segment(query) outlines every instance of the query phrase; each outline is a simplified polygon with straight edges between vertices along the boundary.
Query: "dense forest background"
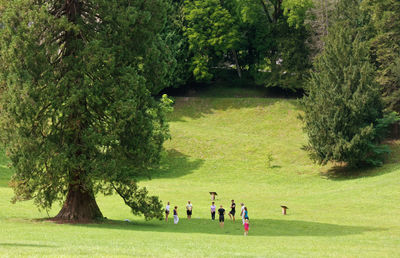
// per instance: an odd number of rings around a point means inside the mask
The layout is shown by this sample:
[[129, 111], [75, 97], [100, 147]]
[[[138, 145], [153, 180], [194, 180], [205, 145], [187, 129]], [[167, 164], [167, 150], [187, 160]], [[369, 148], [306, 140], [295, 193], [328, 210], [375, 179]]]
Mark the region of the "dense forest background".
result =
[[[380, 86], [387, 110], [400, 112], [400, 93], [399, 89], [400, 75], [400, 22], [398, 16], [400, 12], [400, 3], [394, 0], [381, 0], [347, 1], [329, 0], [172, 0], [166, 25], [161, 36], [166, 43], [173, 59], [168, 69], [170, 75], [169, 86], [178, 87], [194, 83], [205, 83], [217, 80], [229, 80], [239, 85], [251, 83], [264, 87], [277, 87], [294, 91], [302, 91], [306, 88], [305, 84], [313, 70], [313, 65], [320, 55], [324, 55], [324, 48], [330, 31], [337, 27], [350, 28], [357, 33], [368, 49], [368, 58], [376, 72], [374, 76]], [[166, 85], [159, 85], [155, 91], [159, 90]]]

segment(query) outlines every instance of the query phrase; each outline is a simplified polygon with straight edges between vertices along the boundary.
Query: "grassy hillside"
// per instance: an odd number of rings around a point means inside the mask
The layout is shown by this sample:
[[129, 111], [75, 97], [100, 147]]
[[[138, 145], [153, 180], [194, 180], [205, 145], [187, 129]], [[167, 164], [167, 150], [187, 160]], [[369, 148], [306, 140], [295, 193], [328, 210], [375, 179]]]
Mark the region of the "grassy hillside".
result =
[[[395, 154], [383, 168], [357, 172], [358, 176], [348, 177], [345, 171], [334, 171], [330, 166], [322, 167], [313, 164], [301, 148], [306, 141], [297, 117], [300, 112], [296, 100], [265, 98], [255, 98], [255, 91], [243, 98], [241, 92], [235, 92], [232, 96], [211, 97], [209, 92], [202, 97], [180, 97], [175, 99], [175, 110], [171, 117], [171, 129], [172, 139], [165, 144], [166, 149], [161, 168], [154, 173], [153, 179], [140, 182], [165, 201], [179, 206], [181, 220], [178, 225], [157, 221], [146, 222], [141, 218], [133, 217], [118, 197], [98, 197], [98, 202], [104, 215], [110, 219], [110, 223], [98, 225], [60, 225], [40, 220], [47, 216], [46, 212], [38, 212], [32, 202], [9, 204], [13, 193], [6, 183], [10, 173], [2, 152], [0, 171], [0, 256], [31, 255], [44, 256], [51, 255], [60, 256], [93, 255], [112, 256], [254, 256], [328, 256], [355, 257], [398, 256], [400, 252], [400, 209], [397, 204], [400, 197], [400, 166], [396, 158], [399, 154], [398, 143], [394, 142]], [[220, 229], [217, 221], [211, 221], [209, 213], [210, 199], [208, 191], [218, 191], [217, 205], [223, 204], [227, 208], [233, 198], [237, 204], [244, 202], [249, 209], [250, 223], [249, 237], [244, 238], [241, 223], [226, 221], [224, 229]], [[193, 218], [190, 222], [185, 219], [184, 207], [188, 199], [194, 204]], [[282, 204], [289, 206], [288, 215], [283, 217], [280, 208]], [[273, 160], [268, 167], [267, 155], [272, 154]], [[53, 215], [59, 210], [57, 205], [48, 215]], [[134, 222], [122, 222], [127, 218]]]

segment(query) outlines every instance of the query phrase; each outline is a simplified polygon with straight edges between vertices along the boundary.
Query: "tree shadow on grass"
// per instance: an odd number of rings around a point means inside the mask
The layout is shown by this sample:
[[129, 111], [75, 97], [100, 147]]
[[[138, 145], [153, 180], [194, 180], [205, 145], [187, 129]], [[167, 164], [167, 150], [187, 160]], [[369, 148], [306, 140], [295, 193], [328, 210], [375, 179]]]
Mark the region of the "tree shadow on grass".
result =
[[174, 107], [175, 111], [169, 116], [169, 121], [176, 122], [183, 122], [186, 120], [183, 118], [197, 119], [201, 118], [207, 115], [212, 114], [216, 111], [224, 111], [234, 109], [255, 108], [257, 112], [263, 112], [267, 114], [269, 107], [281, 102], [286, 102], [290, 101], [290, 103], [293, 107], [293, 110], [298, 110], [300, 109], [298, 101], [294, 100], [290, 100], [278, 98], [235, 98], [235, 100], [230, 99], [195, 97], [176, 97], [174, 103]]
[[294, 99], [303, 97], [304, 91], [299, 89], [295, 91], [278, 87], [266, 87], [254, 84], [253, 80], [239, 80], [233, 79], [230, 75], [228, 80], [221, 79], [210, 83], [192, 83], [189, 85], [182, 86], [178, 88], [172, 87], [163, 90], [161, 94], [167, 94], [168, 96], [179, 97], [206, 97], [229, 98], [279, 98]]
[[328, 171], [319, 173], [321, 177], [326, 179], [338, 181], [351, 180], [362, 178], [373, 177], [379, 176], [393, 172], [400, 169], [400, 164], [388, 164], [383, 167], [371, 168], [353, 168], [342, 166], [335, 166], [329, 169]]
[[14, 243], [0, 243], [0, 248], [1, 246], [8, 247], [43, 247], [47, 248], [52, 247], [54, 248], [58, 246], [49, 245], [33, 244]]
[[189, 156], [182, 153], [174, 149], [166, 150], [166, 156], [162, 160], [159, 168], [153, 169], [150, 173], [152, 179], [161, 178], [175, 178], [184, 176], [201, 167], [205, 160], [199, 159], [191, 160]]
[[381, 167], [353, 168], [349, 167], [344, 164], [339, 164], [334, 166], [328, 170], [320, 173], [320, 176], [327, 179], [340, 181], [345, 180], [360, 179], [358, 178], [373, 177], [379, 176], [390, 173], [400, 169], [400, 141], [396, 140], [392, 141], [387, 141], [383, 144], [389, 145], [391, 152], [386, 158], [384, 165]]
[[[261, 219], [250, 219], [250, 236], [311, 236], [330, 237], [361, 234], [365, 232], [374, 231], [382, 231], [387, 229], [374, 227], [358, 226], [353, 226], [314, 222], [309, 221], [291, 220]], [[162, 222], [134, 222], [108, 221], [102, 224], [80, 224], [75, 226], [90, 228], [97, 228], [119, 230], [146, 231], [153, 232], [190, 233], [188, 234], [196, 233], [230, 235], [242, 235], [244, 230], [240, 219], [233, 223], [227, 219], [224, 228], [220, 228], [217, 220], [213, 221], [206, 219], [193, 219], [189, 221], [182, 218], [178, 225], [174, 225], [172, 219], [168, 223]]]

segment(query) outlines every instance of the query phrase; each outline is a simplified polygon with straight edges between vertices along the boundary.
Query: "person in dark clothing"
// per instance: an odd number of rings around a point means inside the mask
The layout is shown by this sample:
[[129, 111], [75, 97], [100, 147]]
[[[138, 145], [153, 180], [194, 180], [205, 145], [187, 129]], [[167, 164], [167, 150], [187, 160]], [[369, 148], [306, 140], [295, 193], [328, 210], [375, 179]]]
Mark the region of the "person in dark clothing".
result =
[[228, 215], [229, 215], [230, 219], [234, 220], [232, 221], [235, 222], [235, 211], [236, 205], [234, 201], [235, 200], [232, 200], [231, 209], [231, 210]]
[[220, 227], [222, 228], [224, 225], [224, 220], [225, 210], [221, 204], [219, 210], [218, 208], [219, 217]]
[[173, 211], [174, 223], [174, 224], [178, 224], [179, 220], [177, 209], [179, 207], [175, 206]]

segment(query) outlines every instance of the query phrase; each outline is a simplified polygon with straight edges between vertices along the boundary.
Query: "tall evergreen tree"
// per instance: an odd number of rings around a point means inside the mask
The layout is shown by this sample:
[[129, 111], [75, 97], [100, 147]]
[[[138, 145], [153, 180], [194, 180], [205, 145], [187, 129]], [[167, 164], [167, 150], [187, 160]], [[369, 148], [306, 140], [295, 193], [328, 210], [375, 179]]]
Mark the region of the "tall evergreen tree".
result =
[[392, 111], [400, 112], [400, 18], [400, 1], [396, 0], [365, 0], [363, 4], [365, 11], [371, 15], [371, 24], [373, 28], [373, 36], [371, 42], [371, 46], [373, 62], [377, 69], [377, 81], [382, 87], [384, 100], [387, 108]]
[[395, 116], [384, 116], [379, 86], [375, 81], [374, 69], [369, 60], [368, 45], [362, 34], [363, 30], [350, 25], [354, 22], [359, 24], [363, 22], [361, 16], [348, 16], [349, 12], [359, 11], [359, 2], [355, 0], [350, 1], [346, 0], [339, 5], [337, 20], [332, 26], [326, 39], [324, 51], [316, 60], [312, 74], [307, 86], [307, 95], [302, 101], [305, 113], [303, 117], [305, 131], [309, 139], [309, 143], [305, 148], [309, 151], [312, 158], [319, 163], [325, 164], [329, 161], [345, 162], [351, 166], [378, 165], [382, 163], [382, 154], [388, 150], [379, 145], [383, 137], [388, 124], [394, 120]]
[[190, 70], [191, 65], [188, 61], [191, 57], [190, 55], [188, 39], [185, 35], [184, 14], [183, 10], [184, 4], [184, 0], [169, 0], [170, 2], [167, 18], [166, 25], [161, 34], [161, 36], [167, 45], [172, 55], [174, 57], [170, 59], [169, 66], [169, 76], [170, 86], [176, 88], [180, 86], [185, 85], [193, 77], [191, 68]]
[[135, 178], [146, 175], [147, 169], [157, 164], [164, 140], [168, 137], [168, 126], [165, 120], [165, 113], [169, 108], [169, 100], [165, 97], [157, 102], [150, 93], [158, 92], [160, 85], [166, 85], [165, 79], [167, 68], [166, 45], [160, 40], [159, 33], [164, 26], [167, 6], [165, 0], [122, 0], [118, 1], [100, 0], [20, 0], [6, 2], [0, 18], [0, 59], [1, 103], [0, 134], [15, 171], [11, 184], [15, 192], [14, 201], [34, 199], [39, 208], [49, 209], [56, 200], [64, 203], [56, 219], [74, 221], [90, 220], [103, 217], [95, 199], [97, 193], [110, 194], [115, 190], [131, 208], [134, 214], [143, 214], [148, 219], [162, 217], [161, 204], [157, 197], [149, 196], [146, 189], [136, 186]]

